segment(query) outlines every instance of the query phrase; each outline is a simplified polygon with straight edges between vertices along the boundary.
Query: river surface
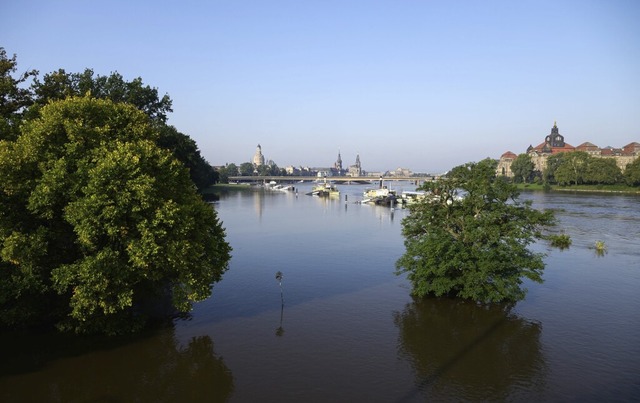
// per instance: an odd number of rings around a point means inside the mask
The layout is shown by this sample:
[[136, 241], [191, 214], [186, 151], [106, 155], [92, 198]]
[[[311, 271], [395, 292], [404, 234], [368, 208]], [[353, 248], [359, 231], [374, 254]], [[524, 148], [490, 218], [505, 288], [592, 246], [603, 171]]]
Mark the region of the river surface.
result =
[[[532, 200], [534, 207], [555, 209], [562, 229], [574, 240], [569, 250], [548, 249], [543, 243], [534, 245], [535, 250], [548, 253], [543, 284], [527, 283], [528, 297], [515, 305], [482, 306], [450, 299], [413, 300], [407, 279], [394, 275], [395, 262], [404, 252], [401, 224], [407, 210], [357, 204], [365, 187], [361, 185], [339, 185], [342, 195], [338, 200], [305, 196], [311, 184], [299, 184], [299, 192], [229, 191], [214, 206], [226, 229], [228, 240], [234, 249], [229, 271], [213, 289], [212, 298], [197, 304], [189, 318], [177, 319], [170, 327], [126, 338], [79, 338], [53, 334], [0, 333], [0, 402], [119, 402], [123, 401], [337, 402], [516, 401], [640, 401], [640, 196], [527, 192], [521, 197]], [[596, 241], [604, 241], [607, 251], [600, 255], [594, 248]], [[413, 190], [409, 183], [389, 183], [391, 188]], [[274, 276], [282, 272], [282, 289]]]

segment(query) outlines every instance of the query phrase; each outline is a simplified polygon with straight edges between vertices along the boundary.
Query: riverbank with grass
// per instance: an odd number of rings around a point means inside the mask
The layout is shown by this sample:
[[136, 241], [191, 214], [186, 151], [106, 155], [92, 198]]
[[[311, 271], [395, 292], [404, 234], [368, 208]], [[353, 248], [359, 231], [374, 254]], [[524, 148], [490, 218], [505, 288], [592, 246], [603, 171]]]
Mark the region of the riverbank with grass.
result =
[[522, 191], [559, 191], [578, 192], [601, 193], [617, 193], [636, 194], [640, 195], [640, 187], [633, 187], [619, 184], [609, 185], [574, 185], [566, 186], [554, 185], [546, 186], [542, 184], [516, 184], [517, 188]]

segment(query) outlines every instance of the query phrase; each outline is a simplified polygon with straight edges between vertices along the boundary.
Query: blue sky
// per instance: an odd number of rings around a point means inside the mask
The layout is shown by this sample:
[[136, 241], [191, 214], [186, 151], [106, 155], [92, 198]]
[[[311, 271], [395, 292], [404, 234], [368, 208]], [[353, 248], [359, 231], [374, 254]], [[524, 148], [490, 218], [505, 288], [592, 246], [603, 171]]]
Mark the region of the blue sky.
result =
[[35, 68], [42, 74], [62, 68], [71, 73], [90, 68], [102, 76], [118, 70], [128, 81], [136, 77], [172, 97], [174, 110], [168, 122], [197, 141], [204, 157], [213, 165], [248, 162], [260, 143], [265, 156], [280, 165], [331, 166], [340, 150], [344, 165], [353, 164], [358, 153], [365, 170], [374, 171], [403, 167], [422, 172], [441, 172], [459, 164], [499, 156], [507, 150], [519, 153], [542, 142], [556, 120], [561, 133], [574, 147], [588, 140], [596, 145], [621, 147], [640, 138], [640, 1], [566, 1], [347, 1], [241, 1], [57, 1], [13, 0], [0, 4], [0, 45], [10, 54], [17, 54], [19, 71]]

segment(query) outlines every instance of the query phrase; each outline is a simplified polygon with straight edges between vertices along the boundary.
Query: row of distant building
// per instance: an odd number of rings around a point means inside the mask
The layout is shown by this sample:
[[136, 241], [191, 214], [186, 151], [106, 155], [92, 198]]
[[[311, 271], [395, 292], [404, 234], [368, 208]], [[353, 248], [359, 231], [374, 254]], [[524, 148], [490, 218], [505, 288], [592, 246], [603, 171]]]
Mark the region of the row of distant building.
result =
[[[543, 142], [536, 146], [530, 145], [525, 152], [530, 156], [536, 170], [542, 172], [546, 167], [548, 156], [564, 152], [581, 151], [595, 157], [614, 159], [618, 167], [624, 172], [626, 166], [640, 156], [640, 142], [632, 142], [620, 148], [616, 148], [609, 146], [601, 148], [590, 142], [585, 142], [575, 147], [565, 142], [564, 136], [560, 134], [555, 121], [551, 131], [545, 138]], [[418, 175], [426, 175], [422, 173], [417, 174], [406, 168], [398, 168], [394, 171], [378, 172], [368, 172], [363, 169], [359, 154], [356, 156], [355, 163], [343, 168], [343, 161], [339, 151], [334, 166], [318, 168], [286, 166], [285, 170], [288, 175], [301, 176], [317, 176], [321, 177], [342, 176], [358, 177], [369, 176], [375, 177], [384, 176], [407, 177]], [[497, 174], [512, 177], [511, 165], [518, 155], [510, 150], [502, 154], [498, 162]], [[273, 161], [266, 161], [259, 143], [251, 162], [256, 168], [263, 165], [274, 165]]]
[[[555, 121], [550, 133], [546, 136], [544, 142], [535, 147], [531, 145], [527, 148], [526, 153], [530, 156], [536, 170], [542, 172], [546, 167], [548, 157], [552, 155], [564, 152], [579, 151], [583, 151], [594, 157], [607, 158], [611, 158], [615, 160], [618, 167], [624, 172], [626, 166], [640, 156], [640, 143], [636, 142], [632, 142], [621, 148], [616, 148], [609, 146], [601, 148], [590, 142], [583, 143], [575, 147], [565, 142], [564, 136], [560, 134]], [[512, 177], [511, 164], [518, 155], [508, 150], [500, 157], [497, 169], [497, 174]]]
[[[340, 176], [357, 177], [370, 176], [375, 177], [384, 176], [407, 177], [415, 175], [411, 170], [404, 168], [398, 168], [394, 171], [378, 172], [369, 172], [363, 169], [359, 154], [356, 155], [355, 163], [344, 168], [340, 151], [338, 151], [337, 159], [332, 167], [295, 167], [291, 165], [284, 168], [288, 175], [297, 176], [312, 176], [325, 177]], [[252, 163], [256, 168], [263, 165], [271, 165], [275, 164], [270, 160], [266, 161], [259, 143], [252, 159]]]

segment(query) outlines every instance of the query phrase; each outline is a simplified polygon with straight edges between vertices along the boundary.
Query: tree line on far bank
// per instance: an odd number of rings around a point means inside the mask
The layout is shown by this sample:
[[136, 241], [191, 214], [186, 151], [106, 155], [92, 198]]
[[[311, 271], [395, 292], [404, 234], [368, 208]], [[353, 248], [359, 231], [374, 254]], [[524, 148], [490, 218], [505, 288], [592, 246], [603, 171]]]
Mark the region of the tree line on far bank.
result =
[[230, 163], [224, 166], [216, 168], [218, 176], [217, 179], [220, 183], [228, 183], [229, 177], [238, 176], [287, 176], [288, 174], [284, 168], [279, 168], [275, 163], [271, 164], [267, 164], [255, 167], [251, 162], [245, 162], [239, 165], [232, 163]]
[[613, 158], [600, 158], [581, 151], [573, 151], [555, 154], [548, 157], [546, 167], [542, 172], [536, 170], [530, 155], [525, 153], [518, 155], [511, 164], [514, 183], [535, 183], [564, 186], [573, 185], [611, 185], [620, 184], [630, 186], [640, 186], [640, 156], [628, 164], [623, 173]]

